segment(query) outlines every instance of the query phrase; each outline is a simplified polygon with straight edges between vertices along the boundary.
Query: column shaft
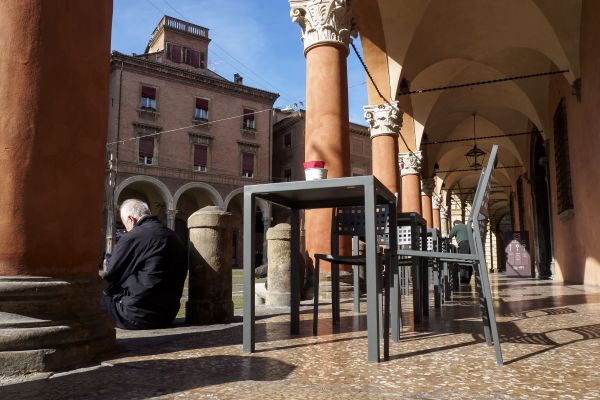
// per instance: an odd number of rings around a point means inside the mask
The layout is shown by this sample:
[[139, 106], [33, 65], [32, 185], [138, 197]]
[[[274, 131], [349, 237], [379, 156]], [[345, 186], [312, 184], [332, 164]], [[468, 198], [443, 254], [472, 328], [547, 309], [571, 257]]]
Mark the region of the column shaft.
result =
[[402, 212], [415, 212], [421, 214], [422, 212], [422, 207], [420, 195], [420, 179], [419, 175], [410, 174], [402, 176], [401, 180], [402, 184], [402, 204], [401, 206]]
[[[323, 160], [328, 171], [328, 178], [348, 176], [350, 172], [349, 146], [348, 108], [346, 56], [348, 50], [339, 45], [324, 44], [311, 47], [306, 54], [307, 66], [306, 99], [305, 154], [305, 160]], [[331, 210], [308, 210], [305, 215], [305, 231], [306, 249], [310, 257], [315, 253], [330, 253]], [[341, 244], [340, 251], [344, 254], [348, 251], [346, 241]]]
[[421, 201], [422, 215], [423, 217], [426, 221], [427, 228], [432, 228], [433, 226], [433, 222], [432, 203], [431, 196], [426, 194], [422, 194], [421, 197]]

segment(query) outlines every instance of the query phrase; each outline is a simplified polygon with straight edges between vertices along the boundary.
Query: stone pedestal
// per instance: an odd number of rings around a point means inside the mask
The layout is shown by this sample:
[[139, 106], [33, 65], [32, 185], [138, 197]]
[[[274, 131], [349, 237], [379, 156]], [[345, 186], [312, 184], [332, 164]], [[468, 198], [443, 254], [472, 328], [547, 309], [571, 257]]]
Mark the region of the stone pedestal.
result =
[[0, 375], [13, 375], [77, 367], [95, 361], [99, 361], [99, 356], [111, 351], [115, 343], [115, 334], [114, 325], [99, 307], [101, 292], [105, 285], [100, 278], [84, 279], [56, 279], [40, 277], [6, 276], [0, 278]]
[[188, 220], [189, 238], [188, 248], [189, 256], [189, 293], [186, 305], [186, 323], [193, 324], [206, 324], [230, 322], [233, 318], [232, 283], [232, 234], [231, 213], [225, 212], [218, 207], [211, 206], [205, 207], [191, 215]]
[[291, 272], [291, 228], [289, 224], [283, 223], [275, 226], [269, 229], [266, 234], [268, 243], [268, 261], [267, 288], [266, 304], [269, 306], [290, 306], [291, 302], [291, 284], [290, 280]]

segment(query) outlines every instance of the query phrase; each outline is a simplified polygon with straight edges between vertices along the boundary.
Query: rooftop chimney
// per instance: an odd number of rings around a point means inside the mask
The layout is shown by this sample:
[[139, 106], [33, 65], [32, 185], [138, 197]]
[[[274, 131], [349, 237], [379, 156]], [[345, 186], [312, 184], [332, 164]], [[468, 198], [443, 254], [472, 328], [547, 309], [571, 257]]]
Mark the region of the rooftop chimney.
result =
[[239, 84], [243, 84], [243, 78], [240, 74], [236, 73], [235, 75], [234, 73], [234, 83]]

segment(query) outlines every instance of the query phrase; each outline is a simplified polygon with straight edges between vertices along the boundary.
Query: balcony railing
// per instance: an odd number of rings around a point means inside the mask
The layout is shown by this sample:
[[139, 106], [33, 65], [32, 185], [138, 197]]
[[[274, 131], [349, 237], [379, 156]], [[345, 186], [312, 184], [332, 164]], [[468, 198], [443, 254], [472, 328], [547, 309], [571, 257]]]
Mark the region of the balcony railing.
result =
[[201, 37], [208, 38], [208, 29], [203, 27], [180, 20], [169, 16], [164, 16], [164, 24], [170, 28], [185, 32], [195, 36]]

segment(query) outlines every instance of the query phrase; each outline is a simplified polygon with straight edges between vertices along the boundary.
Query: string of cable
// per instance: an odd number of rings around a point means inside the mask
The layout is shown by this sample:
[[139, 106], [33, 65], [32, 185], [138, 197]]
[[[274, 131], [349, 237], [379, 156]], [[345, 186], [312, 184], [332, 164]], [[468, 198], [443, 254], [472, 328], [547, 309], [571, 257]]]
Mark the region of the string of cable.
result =
[[270, 108], [262, 110], [256, 111], [250, 113], [246, 113], [238, 115], [205, 122], [201, 122], [186, 126], [172, 129], [168, 130], [160, 131], [138, 136], [131, 138], [124, 139], [107, 143], [106, 147], [116, 144], [122, 144], [131, 141], [138, 140], [141, 138], [150, 137], [154, 137], [160, 135], [181, 131], [192, 128], [226, 121], [234, 119], [238, 119], [249, 115], [253, 115], [261, 113], [273, 111], [275, 108]]
[[[543, 133], [539, 130], [533, 130], [531, 131], [503, 134], [487, 136], [477, 137], [477, 140], [489, 139], [518, 136], [525, 135], [532, 135], [538, 133]], [[451, 139], [447, 140], [426, 142], [423, 142], [420, 144], [424, 146], [429, 145], [434, 145], [450, 143], [463, 142], [472, 142], [474, 138], [462, 138], [460, 139]]]
[[455, 89], [467, 87], [476, 86], [499, 83], [510, 81], [534, 78], [544, 76], [564, 73], [569, 72], [568, 68], [563, 70], [553, 71], [530, 74], [524, 75], [501, 78], [491, 80], [481, 81], [452, 85], [440, 87], [433, 88], [421, 89], [410, 91], [403, 91], [401, 90], [398, 96], [403, 96], [415, 94], [421, 94], [438, 91], [445, 90]]
[[[477, 171], [481, 171], [481, 168], [465, 168], [463, 169], [442, 170], [438, 170], [437, 173], [441, 173], [460, 172]], [[512, 165], [508, 166], [498, 166], [493, 169], [504, 169], [519, 168], [523, 168], [523, 165]]]
[[[388, 99], [383, 95], [375, 82], [362, 57], [359, 53], [356, 47], [352, 41], [350, 43], [357, 57], [365, 71], [368, 77], [381, 99], [391, 107], [394, 107]], [[413, 154], [413, 151], [411, 150], [401, 132], [398, 132], [401, 139], [409, 153]]]

